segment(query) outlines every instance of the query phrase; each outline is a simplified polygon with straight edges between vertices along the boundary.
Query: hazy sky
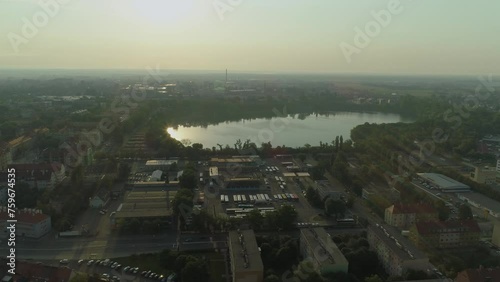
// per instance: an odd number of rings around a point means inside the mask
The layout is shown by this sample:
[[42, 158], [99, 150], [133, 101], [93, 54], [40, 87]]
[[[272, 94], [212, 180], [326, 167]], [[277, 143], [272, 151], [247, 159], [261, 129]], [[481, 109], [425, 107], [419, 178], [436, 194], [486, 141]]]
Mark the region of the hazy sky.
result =
[[[46, 13], [37, 0], [0, 0], [0, 67], [73, 68], [141, 68], [158, 65], [166, 69], [212, 70], [229, 68], [233, 70], [254, 71], [362, 72], [440, 74], [471, 74], [500, 73], [500, 1], [436, 0], [401, 1], [401, 13], [391, 15], [391, 21], [372, 37], [370, 43], [351, 56], [352, 60], [349, 64], [339, 45], [343, 42], [354, 47], [355, 27], [365, 30], [365, 25], [374, 20], [371, 11], [387, 10], [388, 0], [200, 0], [61, 0], [60, 10], [47, 17], [49, 21], [43, 22]], [[23, 33], [24, 19], [39, 26], [34, 34]], [[220, 17], [213, 3], [221, 6], [240, 2]], [[41, 0], [49, 3], [57, 0]]]

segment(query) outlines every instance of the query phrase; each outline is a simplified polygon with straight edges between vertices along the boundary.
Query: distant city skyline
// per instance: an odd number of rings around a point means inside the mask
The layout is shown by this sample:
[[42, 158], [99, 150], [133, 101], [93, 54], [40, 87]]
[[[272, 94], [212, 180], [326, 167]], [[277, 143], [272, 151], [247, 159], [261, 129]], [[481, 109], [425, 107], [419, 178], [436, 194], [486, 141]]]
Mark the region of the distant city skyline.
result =
[[497, 20], [500, 2], [488, 2], [482, 5], [464, 0], [451, 1], [367, 0], [352, 1], [320, 0], [305, 1], [267, 0], [213, 0], [207, 1], [185, 0], [44, 0], [40, 2], [35, 0], [0, 0], [0, 68], [141, 69], [158, 66], [163, 69], [210, 71], [217, 70], [239, 72], [299, 73], [408, 74], [431, 75], [439, 74], [460, 75], [500, 74], [500, 39], [497, 35], [500, 28], [500, 21]]

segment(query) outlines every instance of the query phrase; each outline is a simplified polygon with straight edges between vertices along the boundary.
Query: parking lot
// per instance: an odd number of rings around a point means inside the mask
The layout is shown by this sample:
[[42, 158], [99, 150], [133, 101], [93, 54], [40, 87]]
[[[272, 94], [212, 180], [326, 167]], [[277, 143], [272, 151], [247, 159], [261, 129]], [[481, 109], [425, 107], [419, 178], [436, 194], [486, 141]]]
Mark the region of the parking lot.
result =
[[[219, 213], [223, 213], [231, 217], [241, 218], [246, 213], [256, 208], [264, 213], [275, 209], [286, 203], [294, 206], [299, 214], [298, 219], [298, 226], [312, 226], [320, 224], [315, 221], [321, 211], [311, 207], [305, 198], [305, 188], [315, 184], [307, 177], [297, 177], [295, 173], [291, 173], [278, 161], [272, 159], [267, 161], [267, 165], [259, 167], [259, 172], [253, 173], [261, 180], [258, 189], [242, 190], [232, 190], [217, 186], [219, 183], [213, 185], [212, 191], [208, 191], [206, 185], [201, 184], [201, 189], [205, 188], [205, 209]], [[214, 194], [207, 197], [207, 192]]]
[[160, 273], [155, 273], [149, 270], [144, 270], [134, 266], [121, 266], [118, 262], [114, 262], [108, 259], [106, 260], [94, 260], [85, 260], [73, 261], [61, 260], [58, 265], [65, 265], [79, 271], [87, 273], [91, 276], [95, 274], [108, 281], [167, 281], [168, 277]]

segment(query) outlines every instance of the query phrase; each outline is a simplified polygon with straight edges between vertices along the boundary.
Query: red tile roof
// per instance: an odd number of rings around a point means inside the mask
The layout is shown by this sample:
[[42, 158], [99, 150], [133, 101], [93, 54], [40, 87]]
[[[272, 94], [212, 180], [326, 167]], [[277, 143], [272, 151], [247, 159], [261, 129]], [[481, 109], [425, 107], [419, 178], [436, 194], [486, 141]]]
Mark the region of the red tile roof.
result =
[[455, 280], [457, 282], [493, 282], [500, 281], [500, 268], [493, 268], [495, 269], [479, 267], [481, 268], [475, 269], [468, 269], [463, 271], [459, 273], [458, 274]]
[[16, 172], [16, 177], [22, 178], [26, 178], [38, 180], [50, 180], [53, 173], [55, 169], [60, 169], [60, 165], [55, 165], [48, 163], [41, 164], [12, 164], [11, 167], [15, 168]]
[[20, 277], [24, 277], [29, 279], [29, 281], [46, 281], [69, 282], [72, 272], [71, 268], [63, 267], [57, 267], [44, 265], [25, 262], [19, 261], [16, 266], [16, 276]]
[[441, 233], [448, 233], [446, 232], [455, 233], [459, 229], [463, 230], [463, 232], [480, 232], [480, 229], [476, 221], [472, 220], [464, 220], [460, 221], [439, 221], [417, 222], [416, 227], [419, 234], [426, 235], [424, 234]]
[[[21, 223], [26, 223], [33, 224], [38, 223], [45, 220], [50, 217], [48, 215], [44, 214], [39, 210], [34, 210], [33, 208], [33, 211], [29, 210], [17, 210], [16, 216], [16, 220]], [[2, 207], [0, 211], [0, 220], [5, 220], [9, 219], [8, 217], [8, 213], [5, 207]]]

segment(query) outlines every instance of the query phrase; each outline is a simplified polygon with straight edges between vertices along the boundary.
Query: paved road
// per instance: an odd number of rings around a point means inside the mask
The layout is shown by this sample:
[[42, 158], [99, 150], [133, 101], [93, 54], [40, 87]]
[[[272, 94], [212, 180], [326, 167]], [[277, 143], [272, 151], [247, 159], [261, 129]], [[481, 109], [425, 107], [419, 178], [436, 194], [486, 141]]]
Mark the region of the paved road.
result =
[[[55, 259], [53, 260], [68, 259], [76, 260], [81, 259], [87, 259], [91, 257], [100, 258], [105, 258], [125, 256], [140, 253], [157, 252], [163, 249], [177, 249], [176, 238], [177, 234], [173, 233], [168, 235], [155, 237], [149, 236], [121, 238], [100, 239], [76, 238], [71, 239], [67, 238], [62, 238], [41, 243], [34, 240], [17, 241], [16, 252], [18, 259]], [[218, 247], [226, 243], [226, 235], [219, 235], [208, 237], [198, 234], [192, 236], [183, 234], [179, 248], [180, 251], [186, 250], [207, 249]], [[7, 254], [7, 245], [3, 243], [0, 247], [0, 253]], [[184, 242], [189, 237], [191, 242]], [[202, 239], [200, 236], [207, 237]]]

